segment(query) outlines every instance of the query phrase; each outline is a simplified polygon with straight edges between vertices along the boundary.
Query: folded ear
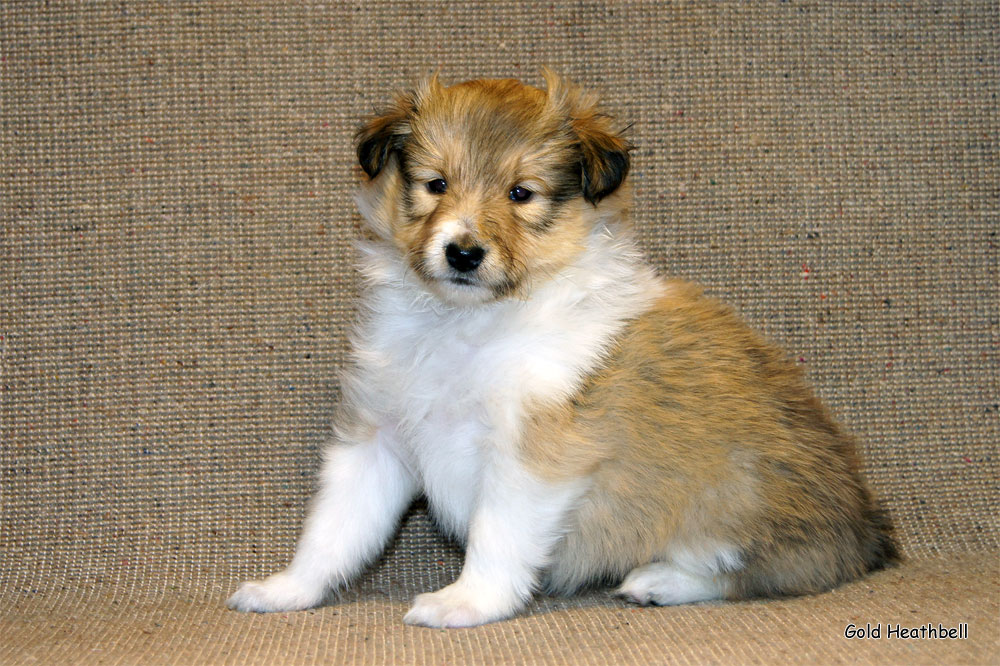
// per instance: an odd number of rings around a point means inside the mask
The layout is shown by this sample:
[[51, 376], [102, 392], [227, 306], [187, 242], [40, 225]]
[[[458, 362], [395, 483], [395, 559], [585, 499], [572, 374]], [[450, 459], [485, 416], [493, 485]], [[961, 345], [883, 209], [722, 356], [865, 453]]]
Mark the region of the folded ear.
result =
[[615, 129], [613, 119], [600, 110], [596, 96], [586, 93], [548, 68], [542, 68], [550, 104], [567, 117], [570, 128], [578, 143], [580, 152], [583, 194], [585, 199], [595, 205], [602, 199], [613, 193], [624, 181], [628, 173], [630, 162], [628, 151], [633, 147]]
[[393, 151], [400, 149], [410, 132], [409, 121], [414, 108], [413, 94], [400, 95], [388, 110], [365, 123], [356, 134], [357, 155], [360, 165], [369, 178], [375, 178], [382, 170]]
[[582, 184], [584, 198], [594, 206], [602, 199], [613, 193], [624, 181], [627, 176], [630, 165], [629, 151], [632, 146], [610, 127], [610, 118], [599, 114], [593, 114], [588, 117], [575, 119], [572, 124], [578, 138], [581, 152]]

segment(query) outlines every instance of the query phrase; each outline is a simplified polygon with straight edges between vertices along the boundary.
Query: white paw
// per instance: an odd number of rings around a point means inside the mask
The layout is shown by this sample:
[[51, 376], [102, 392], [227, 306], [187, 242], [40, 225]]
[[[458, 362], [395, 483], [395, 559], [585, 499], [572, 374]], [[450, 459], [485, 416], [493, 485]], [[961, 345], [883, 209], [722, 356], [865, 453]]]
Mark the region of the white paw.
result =
[[403, 619], [406, 624], [438, 628], [452, 628], [476, 626], [510, 617], [518, 610], [517, 605], [484, 591], [478, 591], [455, 583], [435, 592], [422, 594], [416, 597], [412, 606]]
[[631, 571], [615, 593], [628, 600], [641, 605], [676, 605], [718, 599], [723, 597], [722, 583], [715, 578], [709, 578], [690, 574], [666, 563], [652, 563], [638, 568]]
[[237, 591], [225, 603], [230, 609], [246, 612], [277, 612], [301, 610], [314, 607], [322, 601], [325, 591], [305, 588], [291, 577], [284, 573], [278, 573], [262, 581], [252, 581], [243, 583]]

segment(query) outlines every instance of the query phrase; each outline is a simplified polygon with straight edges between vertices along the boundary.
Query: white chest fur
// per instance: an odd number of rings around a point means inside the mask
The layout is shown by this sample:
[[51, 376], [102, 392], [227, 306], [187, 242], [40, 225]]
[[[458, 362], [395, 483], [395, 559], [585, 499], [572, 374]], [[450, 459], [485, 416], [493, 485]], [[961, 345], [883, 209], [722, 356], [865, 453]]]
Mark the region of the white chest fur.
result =
[[399, 262], [390, 261], [382, 248], [367, 251], [362, 269], [372, 284], [368, 297], [369, 314], [354, 336], [356, 367], [345, 379], [353, 403], [364, 405], [365, 412], [420, 483], [442, 528], [464, 540], [484, 470], [498, 456], [513, 457], [525, 414], [537, 406], [565, 401], [577, 391], [583, 378], [598, 366], [605, 350], [628, 320], [643, 312], [661, 291], [660, 282], [638, 260], [630, 245], [604, 230], [591, 236], [588, 247], [574, 265], [533, 291], [529, 300], [508, 300], [470, 308], [447, 307], [424, 292]]

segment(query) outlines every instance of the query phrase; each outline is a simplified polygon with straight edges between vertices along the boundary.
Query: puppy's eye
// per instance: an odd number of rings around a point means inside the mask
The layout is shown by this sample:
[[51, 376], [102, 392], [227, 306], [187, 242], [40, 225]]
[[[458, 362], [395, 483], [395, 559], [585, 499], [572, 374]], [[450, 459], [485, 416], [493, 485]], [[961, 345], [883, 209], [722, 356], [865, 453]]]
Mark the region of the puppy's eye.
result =
[[447, 190], [447, 184], [445, 180], [439, 178], [427, 182], [426, 187], [427, 191], [433, 194], [444, 194]]
[[509, 198], [515, 202], [526, 202], [533, 196], [533, 192], [521, 186], [516, 186], [509, 191]]

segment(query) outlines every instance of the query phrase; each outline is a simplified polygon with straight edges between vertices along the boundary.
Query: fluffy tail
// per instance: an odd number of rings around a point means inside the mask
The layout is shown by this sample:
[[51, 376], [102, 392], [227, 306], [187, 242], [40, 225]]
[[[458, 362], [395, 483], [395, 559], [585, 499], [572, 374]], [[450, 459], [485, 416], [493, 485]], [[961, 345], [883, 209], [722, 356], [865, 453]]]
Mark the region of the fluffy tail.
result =
[[868, 571], [873, 571], [892, 566], [900, 562], [903, 558], [894, 536], [894, 527], [887, 513], [872, 502], [865, 516], [871, 531], [864, 556]]

